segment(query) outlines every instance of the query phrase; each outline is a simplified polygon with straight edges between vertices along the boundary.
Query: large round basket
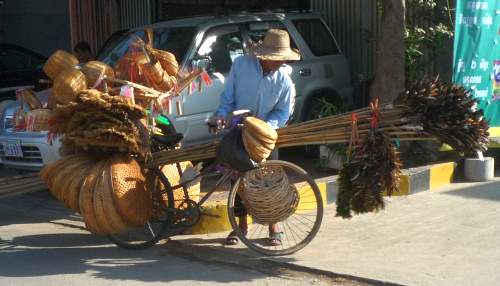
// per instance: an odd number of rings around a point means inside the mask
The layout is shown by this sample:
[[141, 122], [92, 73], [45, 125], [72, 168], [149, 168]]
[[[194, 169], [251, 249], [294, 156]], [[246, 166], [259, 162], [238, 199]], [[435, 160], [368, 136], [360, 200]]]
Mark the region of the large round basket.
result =
[[72, 68], [64, 71], [55, 79], [51, 96], [53, 96], [57, 103], [65, 104], [70, 102], [74, 100], [79, 92], [87, 88], [87, 84], [85, 75], [78, 69]]
[[74, 56], [62, 50], [58, 50], [52, 54], [47, 61], [43, 67], [43, 71], [45, 72], [47, 76], [53, 80], [55, 80], [60, 73], [65, 70], [73, 67], [78, 64], [78, 59]]
[[115, 75], [114, 71], [111, 67], [104, 63], [99, 61], [91, 61], [86, 63], [82, 67], [82, 71], [85, 75], [87, 80], [87, 86], [90, 88], [95, 88], [99, 89], [103, 82], [102, 79], [104, 75], [108, 77], [114, 77]]
[[151, 215], [152, 209], [152, 204], [151, 195], [146, 187], [146, 181], [139, 164], [133, 159], [126, 155], [115, 155], [110, 160], [109, 166], [113, 201], [117, 211], [126, 223], [133, 226], [140, 226], [144, 225]]
[[30, 131], [48, 131], [50, 126], [49, 127], [49, 122], [51, 115], [51, 110], [47, 109], [36, 109], [28, 112], [26, 116], [26, 122], [27, 130]]
[[274, 166], [268, 166], [249, 171], [245, 173], [239, 193], [248, 212], [256, 222], [263, 224], [273, 224], [284, 220], [293, 214], [296, 210], [300, 199], [298, 191], [294, 185], [289, 182], [286, 172], [282, 167]]

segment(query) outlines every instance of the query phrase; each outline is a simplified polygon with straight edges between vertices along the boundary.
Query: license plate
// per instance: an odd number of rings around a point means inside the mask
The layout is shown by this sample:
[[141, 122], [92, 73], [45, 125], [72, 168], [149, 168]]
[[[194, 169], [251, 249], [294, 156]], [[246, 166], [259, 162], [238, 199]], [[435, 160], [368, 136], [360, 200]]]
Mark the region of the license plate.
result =
[[7, 157], [23, 157], [23, 154], [20, 142], [16, 141], [9, 141], [4, 143], [4, 155]]

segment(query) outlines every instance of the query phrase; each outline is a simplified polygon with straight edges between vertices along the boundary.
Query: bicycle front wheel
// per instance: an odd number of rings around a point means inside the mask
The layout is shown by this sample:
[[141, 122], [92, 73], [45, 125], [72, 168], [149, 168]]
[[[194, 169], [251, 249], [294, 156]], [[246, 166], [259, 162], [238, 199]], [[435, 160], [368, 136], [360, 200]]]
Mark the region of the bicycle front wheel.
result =
[[[238, 227], [238, 218], [235, 212], [235, 204], [238, 209], [237, 195], [241, 192], [244, 192], [242, 176], [234, 184], [229, 195], [228, 202], [228, 214], [231, 225], [233, 229], [242, 242], [251, 249], [268, 256], [289, 255], [303, 248], [312, 241], [319, 230], [323, 216], [323, 202], [319, 188], [313, 179], [309, 176], [307, 172], [298, 166], [289, 162], [277, 160], [270, 160], [259, 165], [262, 171], [279, 169], [283, 171], [288, 180], [288, 184], [295, 190], [298, 200], [292, 213], [286, 218], [275, 223], [272, 228], [267, 224], [258, 222], [258, 219], [254, 219], [250, 212], [247, 217], [248, 225], [248, 230], [245, 235]], [[244, 197], [243, 193], [239, 196]]]
[[174, 200], [173, 192], [167, 189], [162, 191], [165, 187], [161, 184], [159, 178], [153, 175], [153, 173], [149, 173], [150, 176], [154, 176], [151, 194], [152, 198], [154, 212], [151, 218], [143, 226], [130, 228], [122, 232], [111, 235], [108, 235], [108, 239], [121, 248], [138, 250], [147, 248], [152, 246], [162, 239], [168, 229], [173, 223], [173, 218]]

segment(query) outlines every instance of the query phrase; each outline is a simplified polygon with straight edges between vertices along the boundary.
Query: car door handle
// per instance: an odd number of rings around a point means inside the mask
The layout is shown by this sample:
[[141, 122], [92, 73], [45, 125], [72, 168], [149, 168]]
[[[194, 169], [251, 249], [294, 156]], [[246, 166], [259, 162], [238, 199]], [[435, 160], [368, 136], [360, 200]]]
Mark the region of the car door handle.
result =
[[306, 76], [310, 76], [312, 72], [311, 69], [307, 68], [299, 70], [299, 75], [304, 77]]

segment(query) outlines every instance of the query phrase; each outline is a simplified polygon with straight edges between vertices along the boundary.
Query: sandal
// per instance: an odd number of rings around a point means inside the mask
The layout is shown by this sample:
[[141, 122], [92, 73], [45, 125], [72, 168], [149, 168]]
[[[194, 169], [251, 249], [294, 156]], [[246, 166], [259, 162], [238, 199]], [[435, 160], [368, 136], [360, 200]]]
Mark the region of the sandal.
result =
[[[235, 231], [231, 231], [225, 240], [225, 244], [228, 245], [237, 245], [239, 243], [239, 239]], [[246, 235], [245, 231], [244, 234]]]
[[233, 232], [230, 232], [225, 241], [225, 244], [228, 245], [237, 245], [239, 243], [239, 239], [235, 232], [236, 231], [231, 231]]
[[272, 232], [267, 239], [267, 244], [268, 242], [269, 246], [278, 246], [282, 245], [282, 237], [283, 233], [281, 232]]

